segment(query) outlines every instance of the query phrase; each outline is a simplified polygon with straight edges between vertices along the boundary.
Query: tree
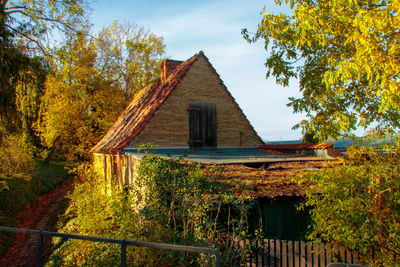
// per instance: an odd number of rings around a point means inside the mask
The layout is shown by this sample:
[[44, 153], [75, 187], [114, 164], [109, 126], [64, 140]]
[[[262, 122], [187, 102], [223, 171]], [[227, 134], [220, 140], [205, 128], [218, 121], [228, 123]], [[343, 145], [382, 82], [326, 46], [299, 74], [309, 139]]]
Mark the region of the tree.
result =
[[274, 0], [277, 5], [290, 4], [293, 14], [272, 15], [264, 10], [264, 16], [254, 36], [250, 35], [246, 28], [242, 32], [244, 37], [251, 43], [260, 39], [264, 40], [266, 48], [272, 48], [265, 64], [268, 70], [267, 77], [271, 75], [275, 77], [278, 84], [287, 86], [291, 78], [298, 78], [302, 94], [302, 98], [291, 97], [288, 105], [293, 107], [294, 112], [305, 112], [308, 118], [293, 127], [302, 127], [304, 132], [316, 132], [320, 139], [344, 135], [359, 127], [365, 128], [374, 126], [378, 132], [391, 131], [400, 126], [400, 97], [398, 90], [400, 83], [400, 20], [398, 16], [400, 5], [398, 1], [384, 0], [355, 0], [349, 1], [339, 0], [316, 1], [310, 0]]
[[159, 37], [137, 25], [129, 22], [124, 24], [114, 21], [109, 27], [105, 27], [96, 37], [95, 44], [96, 50], [98, 54], [98, 64], [101, 66], [103, 74], [102, 75], [115, 82], [123, 92], [126, 100], [131, 101], [134, 95], [142, 88], [154, 80], [159, 73], [159, 67], [165, 51], [165, 46], [163, 43], [163, 38]]
[[0, 32], [2, 41], [7, 40], [13, 47], [17, 47], [26, 54], [31, 55], [46, 54], [46, 46], [51, 40], [50, 35], [56, 30], [61, 32], [70, 31], [78, 31], [82, 28], [85, 16], [86, 0], [81, 0], [0, 0]]
[[40, 111], [40, 119], [37, 126], [46, 146], [51, 149], [49, 159], [56, 149], [64, 153], [84, 158], [89, 154], [89, 150], [101, 137], [122, 110], [125, 104], [122, 92], [110, 82], [102, 77], [96, 64], [97, 56], [93, 45], [86, 34], [79, 34], [62, 48], [58, 50], [53, 62], [53, 72], [48, 75], [46, 81], [46, 90], [42, 100]]
[[311, 214], [313, 221], [311, 238], [339, 244], [345, 246], [349, 249], [357, 251], [366, 258], [366, 263], [375, 266], [397, 266], [400, 255], [400, 171], [398, 167], [400, 163], [399, 155], [390, 154], [384, 157], [379, 155], [371, 149], [361, 149], [357, 148], [348, 152], [350, 159], [345, 165], [341, 165], [319, 172], [310, 173], [300, 178], [300, 183], [305, 182], [314, 186], [307, 188], [307, 199], [305, 206], [312, 207]]
[[[50, 150], [49, 159], [56, 150], [83, 159], [88, 159], [90, 150], [100, 139], [113, 124], [129, 102], [127, 98], [135, 92], [142, 83], [152, 81], [160, 64], [164, 46], [161, 38], [149, 34], [142, 36], [143, 29], [137, 26], [132, 27], [129, 31], [119, 32], [110, 32], [113, 27], [120, 24], [113, 22], [108, 37], [94, 38], [83, 32], [73, 36], [69, 42], [56, 52], [56, 56], [52, 63], [53, 72], [48, 75], [46, 82], [46, 91], [42, 99], [42, 104], [40, 110], [40, 119], [37, 127], [43, 138], [45, 144]], [[153, 44], [154, 39], [158, 45]]]
[[56, 35], [58, 39], [62, 39], [63, 33], [81, 30], [85, 16], [85, 0], [0, 0], [0, 126], [1, 132], [0, 137], [7, 132], [21, 132], [21, 127], [25, 135], [32, 135], [31, 124], [35, 117], [40, 98], [43, 93], [44, 76], [47, 70], [46, 56], [51, 54], [48, 48], [55, 39], [50, 37]]

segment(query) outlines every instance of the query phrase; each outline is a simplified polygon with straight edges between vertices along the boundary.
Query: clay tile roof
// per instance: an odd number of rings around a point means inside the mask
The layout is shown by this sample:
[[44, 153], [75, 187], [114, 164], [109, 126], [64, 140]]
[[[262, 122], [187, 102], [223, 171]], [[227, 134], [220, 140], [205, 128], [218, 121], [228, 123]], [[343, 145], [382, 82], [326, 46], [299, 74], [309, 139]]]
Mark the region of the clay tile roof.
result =
[[164, 81], [168, 79], [168, 78], [172, 73], [183, 61], [172, 60], [166, 59], [168, 60], [164, 60], [161, 67], [161, 77], [162, 81]]
[[124, 148], [136, 136], [143, 130], [154, 114], [164, 102], [179, 82], [185, 75], [192, 65], [200, 56], [204, 56], [203, 52], [199, 52], [185, 62], [170, 60], [163, 62], [165, 68], [163, 69], [164, 73], [161, 73], [161, 77], [151, 84], [140, 90], [133, 100], [102, 139], [91, 150], [91, 152], [100, 153], [116, 153]]
[[327, 142], [323, 143], [319, 143], [315, 144], [311, 143], [301, 144], [266, 144], [259, 147], [260, 149], [277, 150], [307, 150], [322, 149], [326, 149], [333, 145], [333, 143]]

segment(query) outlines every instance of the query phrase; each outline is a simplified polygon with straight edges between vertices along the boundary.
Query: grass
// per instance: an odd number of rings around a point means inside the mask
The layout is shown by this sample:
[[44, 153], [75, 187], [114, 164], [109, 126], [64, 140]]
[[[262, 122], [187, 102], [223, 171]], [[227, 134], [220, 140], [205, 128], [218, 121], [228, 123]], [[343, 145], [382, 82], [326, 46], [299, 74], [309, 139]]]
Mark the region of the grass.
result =
[[[29, 177], [8, 177], [0, 176], [0, 226], [15, 227], [17, 224], [15, 217], [19, 209], [40, 195], [48, 192], [53, 188], [64, 181], [68, 177], [68, 173], [65, 167], [72, 167], [72, 163], [56, 162], [52, 162], [46, 165], [43, 161], [39, 161], [36, 166], [34, 173]], [[3, 254], [6, 250], [11, 241], [12, 235], [11, 233], [0, 233], [0, 254]]]

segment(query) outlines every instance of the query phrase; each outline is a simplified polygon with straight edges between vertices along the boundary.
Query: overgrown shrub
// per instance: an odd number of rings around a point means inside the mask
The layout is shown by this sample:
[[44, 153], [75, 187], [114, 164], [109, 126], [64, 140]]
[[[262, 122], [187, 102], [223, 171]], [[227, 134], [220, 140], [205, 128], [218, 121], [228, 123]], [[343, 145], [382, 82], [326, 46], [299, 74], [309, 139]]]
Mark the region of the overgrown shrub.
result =
[[15, 176], [27, 178], [28, 180], [31, 176], [35, 166], [35, 162], [33, 156], [33, 150], [32, 146], [27, 143], [22, 136], [16, 134], [10, 135], [4, 135], [1, 141], [0, 150], [0, 176], [17, 177]]
[[[204, 175], [201, 166], [196, 164], [184, 163], [177, 160], [166, 160], [152, 156], [146, 156], [140, 163], [138, 182], [146, 193], [140, 192], [132, 187], [121, 189], [114, 184], [111, 195], [105, 189], [104, 179], [95, 174], [89, 165], [83, 166], [77, 169], [78, 176], [85, 177], [85, 182], [77, 186], [75, 190], [70, 196], [70, 205], [63, 217], [63, 232], [79, 234], [153, 242], [178, 244], [217, 248], [222, 254], [224, 263], [231, 265], [239, 265], [246, 251], [240, 248], [237, 241], [248, 234], [247, 221], [247, 211], [251, 206], [253, 201], [244, 198], [240, 199], [232, 197], [228, 188], [219, 188], [219, 185]], [[55, 239], [57, 248], [51, 256], [48, 265], [74, 266], [78, 265], [95, 266], [99, 264], [106, 265], [118, 265], [120, 260], [118, 246], [70, 240], [58, 246]], [[134, 247], [128, 247], [127, 252], [127, 265], [138, 266], [148, 265], [153, 266], [166, 265], [170, 266], [203, 265], [209, 262], [208, 256], [194, 253], [186, 253], [174, 251]], [[215, 193], [221, 191], [225, 193]], [[137, 209], [138, 204], [141, 208]]]
[[313, 226], [310, 238], [340, 244], [357, 251], [366, 257], [366, 263], [372, 265], [399, 266], [400, 254], [400, 159], [398, 149], [390, 149], [388, 153], [378, 151], [371, 148], [350, 148], [349, 153], [349, 161], [343, 161], [343, 165], [320, 172], [310, 173], [300, 178], [298, 182], [311, 181], [316, 185], [307, 190], [307, 201], [305, 205], [313, 208], [312, 212]]

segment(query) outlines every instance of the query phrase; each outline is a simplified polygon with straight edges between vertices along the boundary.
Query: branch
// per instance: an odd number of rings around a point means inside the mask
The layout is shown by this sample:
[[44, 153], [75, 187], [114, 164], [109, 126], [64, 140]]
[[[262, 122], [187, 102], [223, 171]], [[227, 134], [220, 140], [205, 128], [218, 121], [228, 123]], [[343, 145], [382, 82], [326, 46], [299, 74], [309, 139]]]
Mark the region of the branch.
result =
[[45, 50], [41, 44], [40, 43], [40, 42], [34, 39], [28, 35], [8, 25], [6, 25], [9, 29], [19, 34], [25, 38], [36, 44], [41, 51], [42, 51], [43, 55], [47, 55], [46, 51]]

